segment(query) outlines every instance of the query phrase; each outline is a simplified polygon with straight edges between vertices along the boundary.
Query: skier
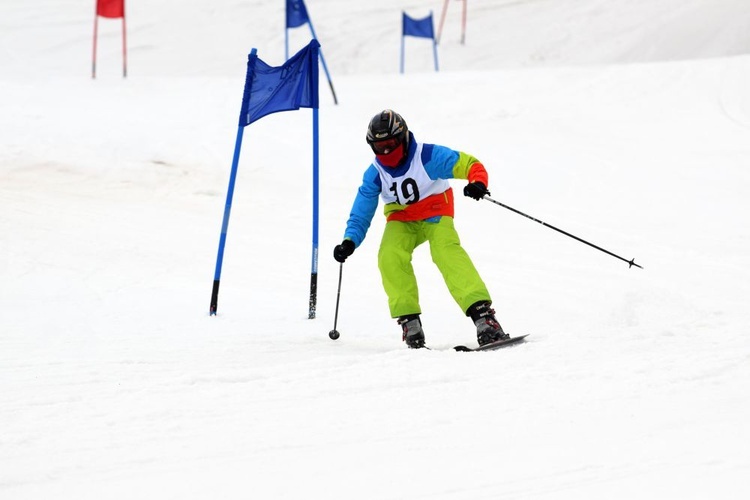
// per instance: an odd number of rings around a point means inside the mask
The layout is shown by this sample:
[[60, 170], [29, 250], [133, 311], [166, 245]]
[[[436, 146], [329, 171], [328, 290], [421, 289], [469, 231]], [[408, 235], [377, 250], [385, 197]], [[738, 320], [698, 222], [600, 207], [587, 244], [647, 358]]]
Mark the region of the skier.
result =
[[402, 338], [409, 348], [422, 348], [426, 344], [420, 316], [421, 312], [416, 278], [411, 262], [414, 248], [429, 240], [432, 259], [440, 271], [452, 296], [464, 313], [474, 321], [479, 345], [509, 338], [495, 317], [489, 292], [469, 257], [461, 245], [453, 223], [454, 209], [453, 194], [448, 179], [468, 179], [463, 191], [464, 195], [480, 201], [487, 194], [488, 176], [483, 165], [474, 156], [438, 145], [418, 142], [402, 117], [392, 110], [386, 109], [374, 116], [369, 123], [366, 139], [376, 157], [365, 172], [350, 214], [342, 243], [335, 247], [333, 254], [336, 261], [343, 263], [363, 241], [378, 205], [378, 198], [383, 198], [386, 223], [378, 254], [378, 263], [391, 314], [402, 328]]

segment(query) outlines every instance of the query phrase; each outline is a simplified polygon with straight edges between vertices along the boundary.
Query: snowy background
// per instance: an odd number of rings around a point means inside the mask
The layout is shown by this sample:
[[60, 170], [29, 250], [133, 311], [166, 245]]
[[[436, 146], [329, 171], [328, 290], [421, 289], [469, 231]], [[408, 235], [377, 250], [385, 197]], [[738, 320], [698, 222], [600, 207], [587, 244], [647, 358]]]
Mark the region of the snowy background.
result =
[[[0, 13], [0, 499], [195, 499], [296, 498], [373, 499], [748, 498], [750, 494], [750, 200], [750, 4], [745, 0], [530, 0], [469, 2], [465, 45], [460, 44], [460, 2], [450, 2], [439, 51], [441, 72], [433, 72], [429, 40], [407, 38], [406, 75], [398, 74], [401, 9], [418, 18], [432, 10], [437, 24], [444, 3], [438, 0], [307, 0], [307, 5], [340, 101], [336, 107], [324, 79], [321, 86], [321, 202], [318, 318], [307, 320], [311, 243], [311, 110], [271, 115], [246, 128], [224, 263], [218, 317], [209, 317], [208, 308], [247, 56], [254, 46], [265, 63], [281, 65], [284, 55], [284, 3], [280, 0], [160, 0], [127, 2], [129, 77], [121, 78], [120, 20], [99, 20], [98, 79], [91, 80], [93, 0], [1, 0]], [[488, 167], [492, 197], [645, 266], [639, 270], [493, 204], [456, 197], [456, 223], [464, 245], [490, 287], [499, 319], [508, 332], [532, 334], [524, 345], [492, 353], [453, 353], [451, 346], [475, 341], [473, 326], [452, 301], [424, 245], [415, 254], [427, 340], [434, 350], [408, 351], [388, 311], [375, 260], [384, 218], [377, 214], [368, 238], [344, 266], [337, 342], [326, 335], [333, 326], [339, 265], [330, 257], [371, 154], [363, 138], [370, 117], [386, 106], [401, 112], [418, 138], [473, 153]], [[307, 26], [290, 31], [292, 53], [310, 41]]]

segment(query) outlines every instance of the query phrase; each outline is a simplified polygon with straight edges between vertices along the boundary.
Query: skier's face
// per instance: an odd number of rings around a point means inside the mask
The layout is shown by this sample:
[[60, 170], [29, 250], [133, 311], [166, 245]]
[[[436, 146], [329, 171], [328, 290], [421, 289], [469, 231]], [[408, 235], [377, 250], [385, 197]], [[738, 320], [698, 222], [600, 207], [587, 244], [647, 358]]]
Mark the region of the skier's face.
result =
[[[376, 157], [381, 164], [388, 167], [396, 167], [402, 162], [405, 157], [404, 144], [399, 143], [395, 148], [384, 154], [376, 154]], [[373, 147], [374, 150], [374, 144]]]

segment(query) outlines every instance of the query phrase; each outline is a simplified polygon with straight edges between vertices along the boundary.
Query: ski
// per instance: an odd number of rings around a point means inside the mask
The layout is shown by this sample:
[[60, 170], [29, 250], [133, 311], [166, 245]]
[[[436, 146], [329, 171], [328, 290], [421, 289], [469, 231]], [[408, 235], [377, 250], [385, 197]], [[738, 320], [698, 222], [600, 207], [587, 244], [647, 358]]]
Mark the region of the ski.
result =
[[474, 348], [462, 345], [455, 346], [454, 350], [462, 352], [486, 351], [499, 349], [523, 341], [529, 334], [518, 336], [507, 339], [501, 340], [487, 344]]

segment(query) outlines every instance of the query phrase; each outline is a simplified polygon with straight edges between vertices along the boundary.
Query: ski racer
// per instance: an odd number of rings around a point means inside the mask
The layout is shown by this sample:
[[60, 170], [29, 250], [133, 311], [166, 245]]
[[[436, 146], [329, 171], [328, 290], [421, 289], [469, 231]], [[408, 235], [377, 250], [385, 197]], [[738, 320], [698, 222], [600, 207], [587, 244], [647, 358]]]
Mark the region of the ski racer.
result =
[[366, 137], [375, 157], [365, 172], [352, 207], [342, 242], [334, 248], [333, 257], [341, 264], [362, 244], [378, 206], [379, 198], [383, 199], [386, 222], [378, 254], [378, 264], [391, 315], [401, 327], [403, 340], [409, 348], [425, 347], [425, 336], [420, 317], [421, 311], [417, 282], [411, 261], [414, 248], [429, 240], [431, 257], [441, 273], [452, 296], [463, 312], [474, 321], [479, 346], [509, 338], [496, 319], [489, 292], [467, 253], [461, 245], [454, 224], [454, 201], [449, 179], [466, 179], [469, 183], [462, 189], [465, 196], [478, 200], [488, 194], [488, 175], [482, 163], [472, 156], [440, 145], [418, 142], [401, 115], [387, 108], [374, 116], [368, 126]]

